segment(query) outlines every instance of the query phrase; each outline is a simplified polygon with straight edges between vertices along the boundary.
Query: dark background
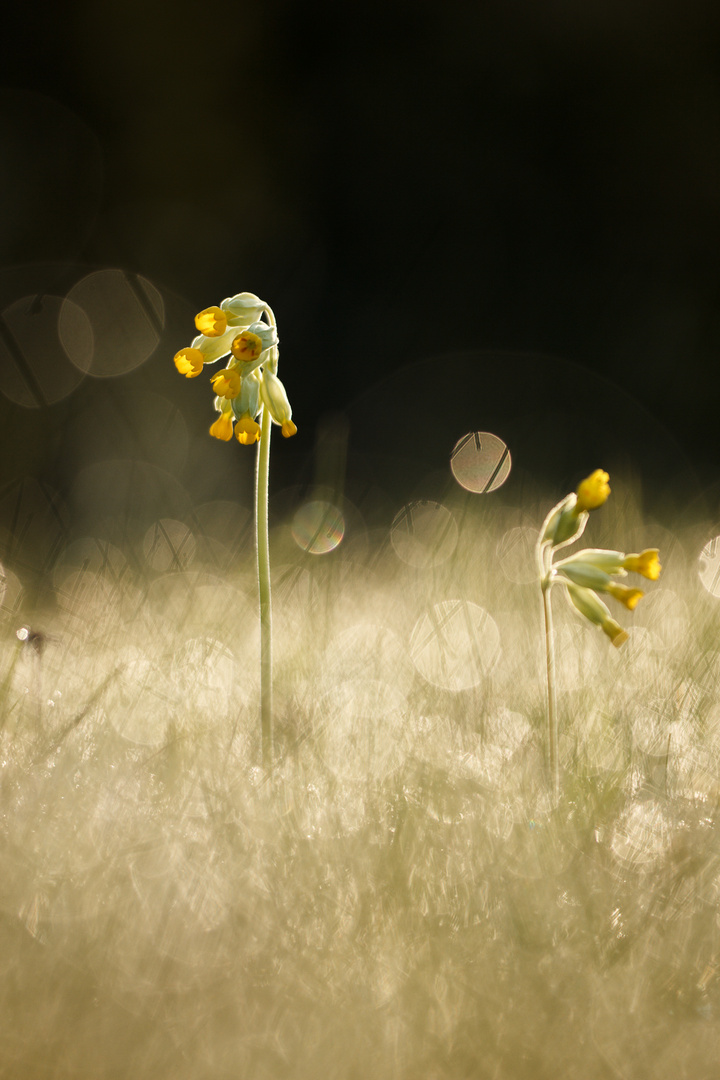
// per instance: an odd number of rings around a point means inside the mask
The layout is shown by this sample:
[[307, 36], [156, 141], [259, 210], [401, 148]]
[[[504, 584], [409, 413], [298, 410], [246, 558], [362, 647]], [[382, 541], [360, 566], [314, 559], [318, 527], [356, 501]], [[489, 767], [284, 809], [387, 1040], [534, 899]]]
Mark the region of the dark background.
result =
[[[91, 465], [111, 459], [152, 464], [154, 511], [183, 516], [168, 492], [173, 485], [193, 502], [222, 497], [249, 499], [252, 453], [207, 438], [212, 409], [206, 380], [186, 381], [175, 373], [171, 355], [192, 338], [194, 312], [239, 290], [252, 290], [273, 304], [281, 330], [281, 369], [300, 432], [295, 440], [274, 442], [274, 485], [309, 484], [348, 437], [348, 479], [390, 486], [393, 499], [423, 492], [424, 478], [444, 471], [455, 440], [471, 429], [494, 431], [511, 446], [515, 476], [563, 493], [591, 468], [630, 469], [641, 481], [651, 510], [669, 519], [680, 511], [717, 514], [720, 323], [720, 9], [715, 2], [516, 0], [366, 3], [265, 0], [217, 4], [77, 1], [30, 23], [18, 14], [5, 26], [6, 56], [0, 99], [2, 225], [0, 229], [0, 447], [2, 460], [0, 518], [17, 535], [18, 492], [38, 483], [70, 527], [91, 528], [76, 478]], [[88, 275], [104, 268], [121, 271], [160, 339], [145, 362], [117, 371], [96, 369], [47, 394], [66, 360], [52, 347], [17, 346], [31, 320]], [[161, 296], [161, 309], [150, 308], [142, 278]]]

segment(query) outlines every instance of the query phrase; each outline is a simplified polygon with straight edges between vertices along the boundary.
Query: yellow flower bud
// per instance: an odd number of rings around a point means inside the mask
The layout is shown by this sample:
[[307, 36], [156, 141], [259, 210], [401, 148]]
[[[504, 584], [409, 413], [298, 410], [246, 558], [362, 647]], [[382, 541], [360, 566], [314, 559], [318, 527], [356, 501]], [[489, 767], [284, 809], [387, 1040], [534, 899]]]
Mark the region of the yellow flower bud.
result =
[[203, 354], [198, 348], [188, 347], [177, 352], [174, 357], [174, 362], [178, 372], [188, 378], [192, 378], [198, 376], [202, 370], [204, 362], [204, 358]]
[[654, 581], [658, 580], [662, 569], [659, 559], [659, 549], [647, 549], [639, 554], [630, 554], [626, 556], [622, 564], [625, 569], [629, 571], [638, 573], [648, 579]]
[[604, 504], [611, 491], [609, 484], [609, 474], [598, 468], [589, 476], [580, 483], [577, 489], [577, 495], [576, 512], [593, 510]]
[[249, 330], [245, 330], [234, 338], [229, 349], [237, 361], [248, 362], [252, 362], [258, 359], [263, 350], [263, 343], [259, 335]]
[[612, 582], [606, 586], [604, 590], [625, 606], [629, 610], [633, 611], [644, 594], [642, 590], [630, 587]]
[[215, 374], [210, 380], [212, 384], [214, 393], [219, 397], [229, 400], [236, 398], [239, 394], [241, 389], [241, 378], [238, 372], [232, 369], [225, 369]]
[[209, 430], [210, 435], [216, 438], [224, 441], [228, 441], [232, 438], [234, 417], [232, 412], [223, 412], [211, 426]]
[[201, 311], [195, 318], [195, 325], [199, 332], [205, 336], [210, 337], [220, 337], [226, 332], [228, 322], [226, 313], [220, 307], [212, 306]]
[[297, 428], [292, 420], [287, 420], [282, 423], [281, 428], [282, 435], [286, 438], [289, 438], [297, 433]]
[[238, 420], [236, 427], [235, 434], [238, 441], [243, 445], [251, 445], [260, 440], [261, 430], [260, 425], [248, 415]]

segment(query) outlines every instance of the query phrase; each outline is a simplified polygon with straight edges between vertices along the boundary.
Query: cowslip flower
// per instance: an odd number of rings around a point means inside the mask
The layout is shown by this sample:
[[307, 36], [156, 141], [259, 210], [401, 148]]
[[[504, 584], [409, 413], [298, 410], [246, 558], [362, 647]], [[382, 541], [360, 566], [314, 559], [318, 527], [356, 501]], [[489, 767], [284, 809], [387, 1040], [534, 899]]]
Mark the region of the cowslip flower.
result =
[[[628, 587], [616, 582], [610, 574], [593, 563], [585, 561], [579, 557], [575, 559], [569, 559], [555, 565], [555, 572], [561, 575], [575, 585], [601, 592], [607, 593], [622, 603], [630, 610], [634, 610], [637, 604], [644, 594], [640, 589]], [[625, 572], [619, 567], [620, 574]], [[586, 553], [579, 553], [580, 556]]]
[[626, 555], [623, 561], [623, 568], [628, 571], [635, 572], [648, 579], [654, 581], [658, 580], [662, 569], [659, 559], [659, 549], [647, 549], [638, 554], [632, 554]]
[[576, 564], [585, 563], [603, 570], [610, 574], [618, 574], [623, 575], [627, 572], [633, 572], [653, 581], [658, 580], [662, 569], [659, 559], [659, 549], [647, 549], [640, 553], [626, 553], [619, 551], [603, 549], [587, 549], [573, 555], [571, 559], [555, 564], [559, 567], [571, 563]]
[[222, 336], [227, 329], [228, 323], [228, 319], [226, 314], [220, 307], [214, 306], [203, 310], [195, 318], [195, 323], [196, 327], [201, 334], [210, 337], [215, 337]]
[[617, 583], [611, 582], [604, 591], [626, 607], [628, 610], [633, 611], [644, 594], [642, 590]]
[[618, 579], [627, 575], [630, 570], [655, 581], [661, 572], [658, 549], [648, 549], [639, 554], [629, 554], [609, 549], [587, 549], [556, 562], [554, 553], [576, 541], [584, 530], [591, 512], [604, 504], [611, 493], [608, 473], [598, 468], [582, 481], [575, 490], [553, 507], [541, 527], [536, 546], [536, 555], [543, 605], [547, 675], [548, 761], [553, 792], [557, 798], [560, 788], [558, 738], [559, 734], [555, 677], [554, 640], [552, 618], [551, 590], [554, 585], [563, 586], [566, 597], [578, 612], [595, 625], [599, 626], [615, 647], [620, 647], [629, 637], [628, 633], [613, 617], [599, 594], [608, 595], [632, 612], [643, 595], [642, 590], [622, 584]]
[[232, 369], [224, 369], [211, 377], [211, 383], [215, 394], [219, 397], [230, 400], [235, 398], [240, 394], [241, 386], [241, 378], [238, 372]]
[[279, 424], [285, 438], [297, 432], [286, 390], [277, 376], [279, 355], [276, 319], [270, 307], [253, 293], [239, 293], [199, 312], [194, 321], [199, 334], [189, 345], [175, 354], [174, 362], [179, 373], [189, 378], [198, 376], [205, 365], [226, 358], [226, 366], [211, 377], [216, 418], [209, 428], [209, 435], [221, 441], [230, 442], [234, 436], [240, 445], [258, 445], [255, 476], [255, 521], [258, 593], [260, 620], [260, 721], [263, 764], [269, 773], [273, 763], [272, 650], [272, 612], [268, 518], [271, 423]]
[[281, 426], [282, 435], [287, 438], [297, 433], [297, 428], [291, 419], [292, 411], [285, 389], [281, 381], [271, 371], [264, 373], [261, 385], [261, 396], [264, 404], [267, 408], [273, 422]]
[[234, 416], [231, 410], [221, 412], [217, 420], [210, 426], [209, 431], [210, 435], [223, 441], [229, 441], [233, 435], [233, 426]]
[[252, 372], [242, 379], [240, 393], [232, 402], [231, 407], [237, 422], [234, 434], [241, 445], [252, 445], [260, 440], [261, 434], [261, 428], [255, 419], [260, 409], [260, 391], [263, 375], [256, 372]]
[[205, 361], [203, 353], [197, 348], [188, 347], [180, 350], [175, 354], [174, 361], [176, 367], [179, 373], [189, 378], [197, 377], [201, 372]]
[[260, 440], [261, 434], [261, 428], [259, 424], [249, 416], [242, 416], [236, 425], [235, 434], [238, 441], [241, 445], [251, 445]]
[[220, 306], [212, 306], [202, 310], [195, 318], [195, 324], [200, 334], [210, 337], [224, 336], [228, 328], [237, 330], [259, 320], [264, 312], [269, 308], [254, 294], [245, 292], [223, 300]]

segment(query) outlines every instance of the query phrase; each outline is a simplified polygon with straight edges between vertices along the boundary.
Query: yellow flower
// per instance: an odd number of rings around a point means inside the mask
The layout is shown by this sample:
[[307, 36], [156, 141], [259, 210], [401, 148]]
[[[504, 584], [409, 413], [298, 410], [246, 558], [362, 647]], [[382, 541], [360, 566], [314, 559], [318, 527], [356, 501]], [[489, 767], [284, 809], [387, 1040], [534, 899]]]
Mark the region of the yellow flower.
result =
[[211, 426], [209, 430], [210, 435], [223, 441], [228, 441], [232, 438], [234, 417], [232, 412], [223, 412]]
[[231, 353], [237, 360], [245, 362], [251, 362], [257, 360], [263, 350], [263, 342], [259, 335], [249, 330], [245, 330], [233, 339], [230, 348]]
[[589, 476], [580, 483], [577, 489], [577, 495], [576, 512], [589, 511], [597, 508], [605, 503], [611, 491], [608, 483], [609, 474], [598, 468]]
[[243, 445], [251, 445], [260, 440], [261, 430], [260, 425], [248, 415], [239, 419], [235, 431], [235, 435], [238, 441]]
[[281, 428], [282, 435], [286, 438], [289, 438], [297, 433], [297, 428], [293, 421], [288, 419], [282, 423]]
[[219, 397], [231, 400], [235, 398], [239, 395], [241, 388], [241, 378], [238, 372], [232, 369], [224, 369], [212, 376], [211, 381], [215, 394]]
[[205, 336], [210, 337], [218, 337], [223, 335], [227, 331], [228, 321], [226, 313], [219, 307], [212, 306], [200, 312], [195, 318], [195, 325], [199, 332]]
[[648, 579], [654, 581], [658, 580], [662, 569], [659, 559], [659, 549], [647, 549], [639, 554], [630, 554], [626, 556], [622, 564], [625, 569], [629, 571], [638, 573]]
[[637, 604], [644, 594], [642, 590], [626, 586], [612, 582], [603, 589], [630, 610], [634, 610]]
[[188, 347], [182, 349], [175, 354], [174, 361], [176, 367], [180, 374], [190, 378], [198, 376], [202, 370], [204, 362], [204, 357], [202, 352], [196, 348]]

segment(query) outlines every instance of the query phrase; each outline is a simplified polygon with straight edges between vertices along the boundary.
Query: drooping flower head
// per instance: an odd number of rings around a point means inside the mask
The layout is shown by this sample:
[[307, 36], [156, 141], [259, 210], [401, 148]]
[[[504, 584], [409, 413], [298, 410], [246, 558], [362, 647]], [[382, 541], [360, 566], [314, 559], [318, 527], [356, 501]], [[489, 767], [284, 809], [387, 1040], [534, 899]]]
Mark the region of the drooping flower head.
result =
[[174, 362], [178, 372], [188, 378], [198, 377], [205, 365], [226, 358], [227, 366], [212, 376], [211, 381], [218, 417], [209, 429], [211, 436], [229, 442], [234, 433], [241, 445], [252, 445], [261, 438], [261, 426], [256, 419], [265, 409], [270, 420], [279, 425], [285, 438], [294, 435], [297, 429], [291, 418], [292, 412], [284, 386], [277, 377], [278, 357], [278, 335], [274, 316], [270, 307], [255, 294], [244, 292], [223, 300], [219, 306], [211, 306], [200, 311], [194, 321], [199, 334], [192, 343], [175, 354]]
[[585, 549], [559, 561], [554, 561], [554, 552], [576, 541], [584, 529], [591, 511], [603, 505], [610, 494], [609, 477], [606, 471], [597, 469], [580, 483], [577, 489], [555, 506], [546, 519], [538, 539], [537, 552], [542, 588], [546, 591], [552, 584], [564, 585], [569, 599], [584, 616], [601, 627], [617, 647], [627, 639], [627, 634], [611, 617], [608, 609], [598, 594], [606, 594], [633, 612], [644, 594], [641, 589], [622, 584], [618, 580], [633, 571], [651, 580], [657, 580], [661, 570], [658, 549], [647, 549], [639, 554], [627, 554], [619, 550], [601, 549]]

